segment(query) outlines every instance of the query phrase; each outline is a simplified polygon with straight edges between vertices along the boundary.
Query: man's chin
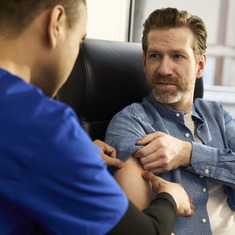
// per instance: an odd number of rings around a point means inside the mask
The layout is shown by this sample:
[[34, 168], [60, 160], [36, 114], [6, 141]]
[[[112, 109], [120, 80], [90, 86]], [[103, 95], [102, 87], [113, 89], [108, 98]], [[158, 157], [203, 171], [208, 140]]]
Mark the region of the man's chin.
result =
[[179, 95], [174, 95], [170, 94], [172, 95], [164, 94], [163, 95], [155, 94], [153, 92], [153, 96], [156, 100], [157, 101], [162, 104], [171, 104], [179, 102], [182, 98], [182, 96], [178, 94]]

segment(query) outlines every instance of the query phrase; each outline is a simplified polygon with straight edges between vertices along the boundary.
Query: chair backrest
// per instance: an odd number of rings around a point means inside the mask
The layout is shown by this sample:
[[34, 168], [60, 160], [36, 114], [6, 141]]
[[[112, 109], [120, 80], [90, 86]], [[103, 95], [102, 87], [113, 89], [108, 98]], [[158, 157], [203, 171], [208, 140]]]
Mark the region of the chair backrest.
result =
[[[142, 48], [140, 43], [134, 43], [110, 41], [93, 39], [86, 39], [82, 45], [79, 56], [71, 73], [67, 81], [57, 94], [57, 99], [70, 105], [76, 112], [82, 125], [93, 140], [98, 139], [103, 140], [107, 126], [112, 116], [126, 106], [134, 102], [139, 102], [148, 92], [142, 61]], [[194, 97], [203, 97], [203, 83], [202, 79], [197, 79]]]

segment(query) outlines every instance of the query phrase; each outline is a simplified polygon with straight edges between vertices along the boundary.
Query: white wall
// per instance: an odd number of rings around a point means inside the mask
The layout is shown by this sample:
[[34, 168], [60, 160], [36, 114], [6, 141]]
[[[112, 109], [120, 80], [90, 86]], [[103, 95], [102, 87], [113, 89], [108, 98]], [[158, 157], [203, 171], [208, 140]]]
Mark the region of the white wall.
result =
[[87, 0], [88, 18], [87, 33], [87, 37], [90, 38], [102, 39], [118, 41], [126, 41], [127, 35], [127, 30], [129, 18], [129, 10], [130, 0]]
[[227, 26], [229, 30], [227, 30], [226, 41], [227, 45], [231, 45], [231, 46], [235, 47], [235, 29], [234, 24], [235, 20], [235, 16], [234, 12], [235, 8], [235, 2], [234, 0], [230, 0], [229, 2], [230, 6], [229, 11], [228, 23]]

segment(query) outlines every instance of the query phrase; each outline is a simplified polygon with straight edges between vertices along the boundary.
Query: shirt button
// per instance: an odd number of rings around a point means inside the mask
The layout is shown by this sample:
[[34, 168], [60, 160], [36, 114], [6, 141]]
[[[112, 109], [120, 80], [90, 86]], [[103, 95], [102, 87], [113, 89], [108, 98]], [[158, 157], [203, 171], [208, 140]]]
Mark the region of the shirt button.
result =
[[202, 223], [206, 223], [207, 222], [205, 218], [204, 217], [201, 221]]
[[187, 138], [191, 135], [189, 133], [185, 133], [185, 137], [187, 137]]
[[207, 190], [208, 189], [204, 188], [201, 190], [205, 193]]
[[176, 113], [176, 117], [180, 117], [180, 113]]
[[199, 175], [199, 178], [203, 179], [205, 177], [203, 175]]
[[209, 174], [209, 169], [205, 169], [205, 174]]

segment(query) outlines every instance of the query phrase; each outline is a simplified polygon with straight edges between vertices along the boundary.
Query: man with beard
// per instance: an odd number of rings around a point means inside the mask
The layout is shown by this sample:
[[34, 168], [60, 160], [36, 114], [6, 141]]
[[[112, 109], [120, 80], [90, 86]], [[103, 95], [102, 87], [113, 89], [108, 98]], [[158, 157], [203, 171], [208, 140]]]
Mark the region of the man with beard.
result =
[[125, 162], [124, 167], [118, 171], [112, 167], [111, 171], [130, 199], [141, 209], [145, 208], [153, 197], [151, 189], [141, 178], [140, 172], [146, 170], [158, 174], [165, 179], [182, 184], [195, 203], [195, 215], [191, 218], [178, 218], [175, 227], [175, 234], [185, 235], [196, 234], [234, 234], [235, 224], [235, 134], [235, 120], [221, 105], [215, 102], [198, 99], [193, 100], [194, 91], [196, 79], [202, 77], [206, 63], [206, 47], [207, 33], [205, 23], [198, 17], [190, 14], [186, 11], [180, 11], [174, 8], [164, 8], [153, 11], [144, 24], [142, 41], [144, 70], [146, 75], [147, 83], [150, 93], [141, 103], [134, 103], [124, 109], [114, 116], [107, 129], [105, 141], [117, 149], [117, 156]]

